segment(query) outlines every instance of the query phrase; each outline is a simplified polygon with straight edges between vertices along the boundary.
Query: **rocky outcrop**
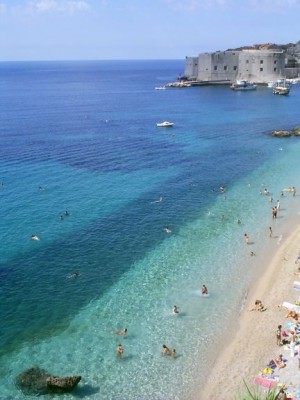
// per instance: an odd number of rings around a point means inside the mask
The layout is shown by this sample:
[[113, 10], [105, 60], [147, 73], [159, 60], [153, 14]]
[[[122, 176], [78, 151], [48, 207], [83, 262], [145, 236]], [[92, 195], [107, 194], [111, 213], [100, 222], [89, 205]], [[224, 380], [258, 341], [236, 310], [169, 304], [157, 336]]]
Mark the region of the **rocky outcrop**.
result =
[[282, 130], [277, 130], [272, 132], [272, 136], [277, 137], [288, 137], [292, 136], [292, 133], [290, 131]]
[[78, 384], [81, 379], [81, 376], [59, 377], [52, 376], [44, 370], [38, 367], [34, 367], [25, 371], [17, 376], [16, 381], [16, 386], [26, 395], [41, 395], [49, 393], [59, 393], [70, 392]]
[[57, 377], [49, 376], [46, 381], [49, 393], [50, 392], [56, 392], [54, 393], [61, 392], [68, 392], [72, 391], [77, 384], [78, 384], [81, 379], [81, 376], [60, 377]]
[[295, 128], [289, 131], [287, 130], [276, 130], [271, 133], [273, 137], [277, 137], [281, 138], [295, 136], [300, 136], [300, 127], [295, 127]]
[[300, 136], [300, 127], [298, 127], [294, 128], [291, 132], [292, 132], [292, 135], [296, 136]]

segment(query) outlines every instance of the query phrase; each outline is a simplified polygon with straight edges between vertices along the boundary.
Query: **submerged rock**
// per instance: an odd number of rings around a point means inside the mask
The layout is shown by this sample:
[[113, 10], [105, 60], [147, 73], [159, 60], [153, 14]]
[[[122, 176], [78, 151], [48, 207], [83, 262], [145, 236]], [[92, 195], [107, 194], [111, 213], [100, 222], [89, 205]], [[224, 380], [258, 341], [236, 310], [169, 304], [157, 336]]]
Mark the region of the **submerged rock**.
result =
[[25, 371], [17, 376], [16, 381], [16, 386], [26, 395], [40, 395], [50, 393], [59, 393], [70, 392], [78, 384], [81, 379], [81, 376], [60, 377], [52, 376], [44, 370], [38, 367], [34, 367]]
[[44, 370], [37, 367], [33, 367], [25, 371], [17, 376], [16, 381], [16, 385], [24, 394], [29, 395], [39, 395], [47, 393], [47, 382], [46, 384], [47, 379], [50, 375]]

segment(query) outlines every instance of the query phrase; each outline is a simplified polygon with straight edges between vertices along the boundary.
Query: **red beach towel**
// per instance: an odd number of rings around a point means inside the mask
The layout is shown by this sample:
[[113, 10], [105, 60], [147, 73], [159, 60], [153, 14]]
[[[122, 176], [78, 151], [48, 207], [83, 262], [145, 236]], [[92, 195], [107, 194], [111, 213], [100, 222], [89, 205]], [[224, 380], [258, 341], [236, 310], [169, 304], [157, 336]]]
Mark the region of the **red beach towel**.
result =
[[274, 380], [265, 378], [261, 376], [257, 376], [254, 380], [254, 383], [263, 387], [266, 388], [270, 389], [275, 387], [277, 382]]

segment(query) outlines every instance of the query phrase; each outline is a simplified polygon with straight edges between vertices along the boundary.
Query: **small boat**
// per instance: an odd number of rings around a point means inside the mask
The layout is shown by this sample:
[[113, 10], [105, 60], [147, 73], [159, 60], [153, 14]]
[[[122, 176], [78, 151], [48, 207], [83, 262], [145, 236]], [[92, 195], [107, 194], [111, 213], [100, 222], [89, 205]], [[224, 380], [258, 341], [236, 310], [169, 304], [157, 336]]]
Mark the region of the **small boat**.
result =
[[257, 86], [254, 84], [246, 80], [237, 80], [236, 83], [233, 84], [229, 87], [233, 90], [245, 91], [252, 90], [256, 90]]
[[267, 86], [269, 87], [267, 88], [272, 88], [272, 90], [275, 86], [282, 85], [284, 82], [284, 78], [280, 78], [280, 79], [275, 80], [277, 81], [272, 81], [268, 82]]
[[167, 88], [164, 86], [159, 86], [154, 88], [156, 89], [154, 90], [164, 90]]
[[165, 122], [158, 123], [156, 124], [158, 128], [159, 127], [171, 127], [175, 124], [174, 123], [167, 121], [163, 121]]
[[286, 85], [277, 85], [273, 87], [273, 94], [280, 95], [288, 95], [290, 90]]

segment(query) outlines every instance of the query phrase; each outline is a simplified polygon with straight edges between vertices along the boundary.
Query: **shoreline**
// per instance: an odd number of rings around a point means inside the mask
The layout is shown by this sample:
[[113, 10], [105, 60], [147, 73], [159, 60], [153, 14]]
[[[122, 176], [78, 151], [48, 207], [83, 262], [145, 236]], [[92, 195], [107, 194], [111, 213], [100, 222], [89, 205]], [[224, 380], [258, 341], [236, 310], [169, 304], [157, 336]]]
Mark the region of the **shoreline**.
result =
[[[296, 267], [295, 260], [300, 248], [300, 227], [295, 226], [280, 248], [275, 253], [264, 272], [259, 279], [250, 289], [239, 318], [237, 332], [225, 345], [216, 360], [204, 387], [197, 395], [197, 399], [218, 400], [235, 400], [240, 398], [239, 393], [245, 393], [244, 380], [252, 389], [254, 379], [272, 358], [278, 357], [281, 352], [288, 359], [287, 366], [279, 371], [279, 380], [288, 387], [292, 385], [293, 389], [299, 380], [300, 374], [298, 370], [298, 358], [290, 359], [289, 351], [276, 345], [275, 331], [278, 324], [282, 324], [284, 330], [286, 309], [275, 307], [284, 301], [293, 302], [300, 297], [293, 288], [293, 281], [297, 279], [294, 274]], [[267, 308], [266, 312], [248, 312], [248, 309], [253, 307], [255, 299], [260, 299]], [[259, 390], [259, 386], [255, 385], [255, 390]]]

